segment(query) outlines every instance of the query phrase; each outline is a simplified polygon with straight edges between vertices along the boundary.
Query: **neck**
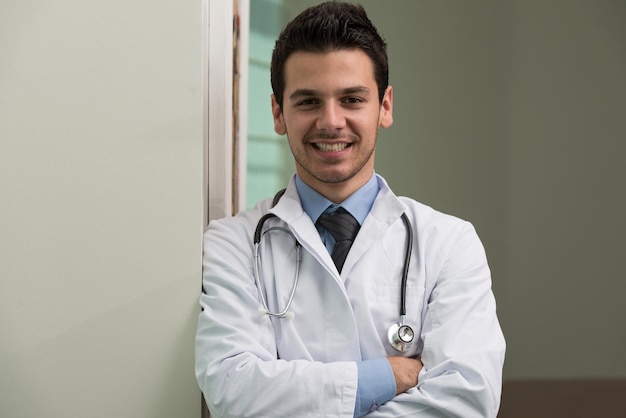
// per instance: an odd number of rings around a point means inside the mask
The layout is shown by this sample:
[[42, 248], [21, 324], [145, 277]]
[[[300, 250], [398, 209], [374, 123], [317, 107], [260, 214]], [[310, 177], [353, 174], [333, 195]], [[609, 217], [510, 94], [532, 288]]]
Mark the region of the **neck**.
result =
[[365, 175], [364, 173], [360, 173], [349, 180], [337, 183], [324, 182], [311, 177], [307, 175], [298, 174], [302, 181], [333, 203], [340, 204], [350, 197], [354, 193], [366, 184], [371, 178], [373, 171]]

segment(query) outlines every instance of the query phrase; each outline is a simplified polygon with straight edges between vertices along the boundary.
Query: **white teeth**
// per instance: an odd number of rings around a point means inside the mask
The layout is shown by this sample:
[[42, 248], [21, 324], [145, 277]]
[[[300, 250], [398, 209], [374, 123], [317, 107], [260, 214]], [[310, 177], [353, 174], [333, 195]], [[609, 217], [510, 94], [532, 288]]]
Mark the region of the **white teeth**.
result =
[[336, 152], [344, 150], [347, 146], [347, 144], [345, 143], [335, 143], [331, 144], [321, 143], [316, 143], [315, 146], [320, 150], [324, 152]]

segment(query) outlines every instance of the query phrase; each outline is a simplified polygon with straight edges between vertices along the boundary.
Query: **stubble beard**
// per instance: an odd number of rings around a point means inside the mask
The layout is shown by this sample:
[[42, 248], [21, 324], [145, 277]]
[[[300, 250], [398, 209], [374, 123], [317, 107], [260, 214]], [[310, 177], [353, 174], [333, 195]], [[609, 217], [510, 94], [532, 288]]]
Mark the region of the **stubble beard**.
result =
[[[309, 176], [322, 183], [329, 184], [340, 184], [348, 181], [360, 173], [364, 166], [370, 161], [374, 154], [376, 141], [367, 154], [353, 162], [353, 164], [349, 167], [347, 172], [332, 172], [332, 165], [335, 163], [341, 163], [342, 159], [336, 159], [336, 161], [330, 160], [328, 166], [330, 170], [326, 173], [324, 167], [317, 169], [318, 164], [307, 157], [305, 152], [299, 153], [294, 152], [294, 147], [290, 146], [292, 142], [288, 141], [297, 166], [302, 168]], [[315, 139], [338, 139], [347, 136], [332, 134], [320, 133], [318, 134], [305, 136], [303, 140], [306, 146], [310, 146], [309, 141]], [[351, 144], [358, 144], [360, 140], [359, 136], [350, 135]]]

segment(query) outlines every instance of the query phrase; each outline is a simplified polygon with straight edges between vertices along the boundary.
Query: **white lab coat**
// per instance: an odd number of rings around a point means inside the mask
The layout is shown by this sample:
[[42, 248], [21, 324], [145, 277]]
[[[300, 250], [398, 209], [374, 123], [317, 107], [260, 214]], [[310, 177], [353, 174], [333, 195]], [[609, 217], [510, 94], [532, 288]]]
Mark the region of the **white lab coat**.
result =
[[[196, 375], [213, 417], [353, 417], [357, 385], [357, 362], [365, 359], [397, 355], [386, 339], [388, 327], [399, 319], [400, 286], [407, 234], [400, 216], [405, 211], [413, 226], [414, 241], [407, 292], [407, 322], [416, 332], [416, 341], [405, 356], [419, 356], [424, 364], [418, 386], [382, 405], [367, 417], [495, 417], [499, 406], [505, 343], [497, 318], [489, 271], [483, 247], [471, 224], [436, 211], [410, 199], [395, 196], [382, 178], [378, 177], [381, 189], [348, 255], [340, 276], [313, 223], [302, 209], [293, 179], [280, 202], [270, 210], [271, 199], [235, 216], [211, 222], [206, 232], [204, 246], [202, 310], [199, 318], [196, 342]], [[291, 319], [272, 318], [259, 312], [260, 302], [253, 276], [252, 238], [258, 219], [269, 210], [278, 215], [265, 224], [288, 226], [302, 245], [303, 251], [299, 282], [291, 309], [294, 315]], [[284, 308], [292, 287], [295, 262], [293, 239], [285, 232], [266, 234], [262, 247], [262, 276], [270, 310], [277, 312]]]

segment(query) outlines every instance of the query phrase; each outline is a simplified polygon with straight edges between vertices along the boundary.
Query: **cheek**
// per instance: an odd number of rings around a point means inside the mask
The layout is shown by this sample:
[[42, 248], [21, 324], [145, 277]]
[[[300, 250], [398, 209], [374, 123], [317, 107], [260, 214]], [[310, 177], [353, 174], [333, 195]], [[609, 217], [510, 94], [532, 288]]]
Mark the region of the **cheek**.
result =
[[311, 117], [307, 115], [297, 115], [297, 117], [287, 114], [283, 119], [283, 123], [284, 131], [292, 135], [296, 139], [304, 136], [311, 131], [315, 129], [315, 118]]
[[358, 119], [354, 119], [354, 129], [358, 131], [361, 136], [372, 137], [370, 136], [376, 137], [379, 129], [381, 125], [380, 115], [376, 112], [369, 113]]

